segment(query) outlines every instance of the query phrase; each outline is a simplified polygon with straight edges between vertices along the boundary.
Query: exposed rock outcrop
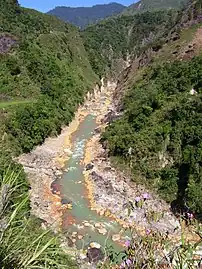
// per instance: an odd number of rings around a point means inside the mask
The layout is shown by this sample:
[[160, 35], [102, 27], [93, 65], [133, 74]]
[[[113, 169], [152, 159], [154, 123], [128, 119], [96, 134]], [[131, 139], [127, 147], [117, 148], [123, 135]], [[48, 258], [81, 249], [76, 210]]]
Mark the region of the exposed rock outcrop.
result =
[[8, 34], [0, 34], [0, 54], [4, 54], [9, 52], [12, 47], [17, 43], [17, 39], [14, 37]]

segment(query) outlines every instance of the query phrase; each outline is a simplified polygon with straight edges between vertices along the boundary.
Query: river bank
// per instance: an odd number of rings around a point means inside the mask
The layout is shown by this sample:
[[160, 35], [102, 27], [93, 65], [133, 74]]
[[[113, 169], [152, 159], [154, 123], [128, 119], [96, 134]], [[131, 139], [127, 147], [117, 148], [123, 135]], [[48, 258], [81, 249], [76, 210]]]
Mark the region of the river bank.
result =
[[[179, 223], [170, 211], [169, 206], [157, 197], [147, 192], [143, 187], [133, 184], [126, 177], [124, 173], [117, 172], [111, 165], [104, 150], [99, 142], [101, 131], [109, 124], [104, 119], [116, 110], [113, 105], [113, 94], [117, 84], [108, 82], [106, 87], [102, 86], [100, 90], [96, 88], [93, 94], [89, 95], [83, 106], [79, 107], [74, 119], [69, 126], [64, 128], [58, 137], [47, 139], [43, 145], [37, 147], [31, 153], [20, 156], [18, 160], [24, 167], [25, 171], [28, 175], [31, 187], [30, 194], [32, 213], [56, 229], [61, 227], [63, 214], [67, 210], [67, 206], [62, 204], [59, 190], [55, 189], [53, 184], [63, 173], [62, 169], [72, 153], [71, 137], [85, 117], [90, 114], [96, 116], [96, 121], [98, 125], [92, 138], [86, 143], [85, 152], [85, 157], [82, 163], [86, 166], [92, 164], [93, 169], [84, 172], [88, 192], [88, 196], [92, 210], [96, 210], [99, 215], [103, 215], [110, 216], [125, 228], [135, 225], [142, 233], [148, 229], [152, 229], [157, 230], [163, 233], [172, 233], [179, 230]], [[136, 205], [130, 213], [127, 206], [129, 201], [134, 205]], [[142, 196], [147, 195], [146, 199]]]
[[[88, 142], [85, 149], [85, 154], [84, 163], [88, 170], [84, 172], [85, 180], [87, 185], [91, 209], [96, 211], [100, 215], [110, 216], [125, 228], [135, 227], [136, 231], [143, 235], [149, 230], [162, 233], [163, 234], [168, 234], [175, 237], [176, 235], [180, 233], [180, 224], [171, 211], [169, 205], [147, 190], [142, 186], [131, 182], [129, 177], [127, 177], [125, 171], [119, 171], [113, 168], [107, 155], [105, 150], [99, 142], [101, 137], [100, 133], [95, 133], [93, 137]], [[102, 123], [99, 128], [99, 130], [103, 129]], [[91, 166], [91, 170], [87, 168]]]
[[27, 175], [30, 185], [30, 195], [31, 213], [43, 221], [46, 226], [51, 226], [53, 230], [58, 231], [62, 225], [62, 217], [68, 206], [63, 205], [61, 200], [59, 188], [53, 183], [56, 181], [63, 175], [63, 167], [72, 153], [71, 148], [72, 148], [71, 139], [72, 134], [76, 131], [79, 125], [88, 113], [86, 109], [91, 102], [92, 96], [99, 92], [99, 88], [97, 85], [93, 92], [89, 93], [83, 105], [79, 107], [72, 122], [68, 126], [63, 128], [59, 136], [47, 138], [43, 144], [38, 146], [31, 152], [27, 154], [23, 154], [16, 159], [21, 164], [22, 164]]

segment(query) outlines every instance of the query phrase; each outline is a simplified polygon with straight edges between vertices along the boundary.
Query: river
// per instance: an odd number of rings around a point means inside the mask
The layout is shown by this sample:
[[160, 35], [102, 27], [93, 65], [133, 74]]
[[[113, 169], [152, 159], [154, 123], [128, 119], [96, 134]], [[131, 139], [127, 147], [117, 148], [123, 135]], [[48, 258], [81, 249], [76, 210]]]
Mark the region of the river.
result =
[[[96, 122], [95, 115], [89, 114], [80, 124], [77, 130], [72, 137], [73, 153], [65, 166], [65, 171], [59, 182], [58, 182], [61, 188], [61, 197], [63, 201], [68, 202], [72, 205], [72, 209], [67, 212], [63, 217], [63, 229], [68, 231], [72, 238], [77, 239], [76, 244], [80, 248], [89, 246], [90, 243], [95, 242], [105, 248], [112, 245], [115, 250], [121, 250], [120, 246], [112, 241], [112, 235], [118, 235], [122, 229], [118, 223], [111, 218], [111, 219], [104, 216], [100, 216], [95, 210], [91, 210], [88, 197], [84, 175], [85, 168], [82, 162], [84, 155], [86, 142], [92, 137], [94, 130], [97, 126]], [[122, 236], [122, 241], [126, 240], [126, 236]]]
[[[99, 142], [100, 134], [96, 134], [95, 129], [103, 129], [108, 125], [102, 121], [110, 112], [115, 110], [113, 102], [113, 95], [117, 84], [108, 82], [107, 86], [102, 85], [101, 89], [96, 88], [93, 93], [89, 93], [83, 105], [79, 107], [74, 119], [69, 126], [64, 128], [61, 134], [57, 137], [47, 139], [44, 144], [35, 148], [31, 153], [21, 155], [18, 160], [24, 167], [29, 179], [31, 188], [30, 195], [32, 214], [43, 220], [45, 226], [52, 226], [53, 230], [61, 230], [71, 241], [79, 249], [87, 249], [91, 243], [95, 243], [91, 246], [101, 247], [104, 251], [108, 247], [113, 246], [114, 250], [119, 251], [124, 250], [123, 244], [130, 236], [130, 229], [125, 228], [132, 226], [144, 233], [147, 228], [158, 230], [164, 232], [168, 231], [175, 236], [174, 231], [179, 224], [169, 210], [169, 206], [164, 202], [151, 194], [149, 200], [145, 201], [142, 207], [135, 207], [129, 216], [123, 205], [130, 199], [135, 204], [135, 197], [140, 196], [145, 192], [144, 187], [136, 185], [132, 186], [123, 180], [124, 175], [118, 177], [116, 171], [111, 169], [109, 160], [101, 160], [97, 157], [97, 164], [94, 162], [96, 172], [101, 175], [98, 183], [90, 179], [90, 174], [86, 169], [86, 165], [95, 160], [95, 153], [100, 144]], [[146, 212], [157, 212], [160, 217], [159, 221], [149, 222], [145, 217]], [[111, 186], [112, 191], [109, 195], [109, 186]], [[101, 169], [104, 164], [106, 169]], [[90, 171], [95, 170], [91, 166]], [[95, 202], [94, 196], [98, 197]], [[90, 142], [91, 147], [87, 146]]]

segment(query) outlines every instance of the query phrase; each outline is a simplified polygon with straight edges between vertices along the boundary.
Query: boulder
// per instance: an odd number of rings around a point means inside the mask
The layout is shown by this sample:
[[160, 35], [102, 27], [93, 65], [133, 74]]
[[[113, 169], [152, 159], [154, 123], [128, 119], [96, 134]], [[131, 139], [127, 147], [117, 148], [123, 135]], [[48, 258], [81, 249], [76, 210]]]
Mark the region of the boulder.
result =
[[103, 178], [94, 171], [91, 173], [91, 175], [93, 180], [96, 182], [100, 181], [103, 182]]
[[78, 235], [78, 239], [81, 240], [83, 239], [83, 235]]
[[116, 234], [112, 236], [112, 240], [115, 241], [113, 242], [120, 241], [121, 238], [120, 234]]
[[60, 190], [60, 185], [55, 181], [51, 183], [51, 190], [53, 194], [57, 194]]
[[96, 129], [95, 127], [94, 133], [96, 134], [100, 134], [102, 131], [103, 130], [99, 127], [97, 127]]
[[87, 170], [92, 170], [94, 168], [94, 164], [90, 163], [86, 165], [86, 170], [89, 171]]
[[98, 229], [98, 232], [103, 235], [105, 235], [107, 232], [108, 231], [104, 228], [100, 228], [102, 229]]
[[87, 252], [87, 257], [90, 263], [97, 263], [102, 260], [104, 259], [104, 255], [101, 249], [95, 248], [90, 248]]
[[73, 203], [69, 200], [64, 198], [62, 200], [61, 198], [61, 202], [64, 206], [65, 205]]
[[63, 175], [63, 172], [59, 171], [61, 170], [56, 170], [55, 173], [56, 176], [60, 176]]
[[95, 228], [101, 228], [101, 223], [95, 223], [94, 227], [95, 225]]

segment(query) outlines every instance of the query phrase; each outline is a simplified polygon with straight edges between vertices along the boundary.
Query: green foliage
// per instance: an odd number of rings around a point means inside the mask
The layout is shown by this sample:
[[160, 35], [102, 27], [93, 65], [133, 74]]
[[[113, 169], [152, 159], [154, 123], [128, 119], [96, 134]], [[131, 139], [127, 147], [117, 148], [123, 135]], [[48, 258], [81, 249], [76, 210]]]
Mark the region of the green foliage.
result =
[[[10, 104], [9, 112], [5, 120], [1, 123], [5, 125], [4, 133], [9, 134], [10, 141], [13, 140], [19, 152], [27, 152], [32, 149], [35, 145], [42, 143], [47, 136], [60, 132], [61, 126], [70, 122], [77, 107], [83, 100], [86, 93], [94, 84], [97, 79], [91, 68], [85, 51], [77, 30], [72, 26], [58, 20], [57, 18], [42, 14], [36, 11], [22, 8], [7, 1], [0, 13], [3, 18], [1, 26], [5, 34], [1, 34], [5, 38], [7, 43], [11, 40], [18, 40], [11, 48], [7, 47], [12, 53], [5, 53], [0, 54], [1, 60], [0, 76], [3, 78], [0, 81], [1, 92], [0, 94], [1, 102], [0, 106], [5, 108], [6, 103]], [[5, 33], [9, 31], [9, 35]]]
[[5, 269], [30, 268], [75, 268], [75, 265], [71, 262], [69, 258], [59, 247], [59, 240], [52, 235], [49, 231], [44, 231], [39, 227], [40, 222], [29, 216], [28, 199], [27, 193], [23, 187], [25, 181], [22, 181], [22, 170], [19, 174], [18, 168], [14, 170], [12, 166], [8, 169], [4, 169], [5, 175], [1, 178], [0, 193], [0, 242], [1, 246], [0, 251], [0, 266]]
[[188, 0], [141, 0], [136, 3], [131, 5], [123, 11], [124, 14], [128, 14], [129, 15], [147, 11], [152, 11], [161, 9], [180, 8], [181, 8], [188, 3]]
[[[0, 95], [0, 186], [0, 268], [75, 268], [68, 256], [59, 248], [59, 241], [51, 233], [42, 231], [39, 223], [34, 223], [30, 216], [28, 196], [28, 184], [22, 166], [15, 163], [14, 159], [18, 154], [32, 150], [34, 146], [42, 143], [47, 136], [60, 134], [62, 125], [66, 125], [71, 121], [78, 106], [82, 102], [87, 91], [92, 89], [97, 80], [88, 60], [82, 41], [76, 28], [53, 17], [35, 11], [22, 8], [14, 1], [2, 1], [0, 3], [0, 32], [0, 86], [1, 90]], [[2, 205], [4, 197], [6, 202]]]
[[[201, 188], [202, 172], [201, 168], [202, 160], [202, 94], [201, 86], [202, 64], [202, 56], [193, 59], [189, 62], [180, 62], [168, 63], [160, 66], [149, 68], [143, 76], [128, 92], [124, 99], [124, 108], [125, 112], [122, 118], [110, 125], [107, 129], [102, 139], [108, 141], [108, 145], [111, 155], [116, 156], [123, 160], [130, 165], [134, 175], [134, 180], [140, 178], [144, 178], [147, 185], [157, 188], [162, 197], [170, 202], [177, 198], [182, 201], [186, 201], [186, 205], [198, 213], [202, 213], [202, 195]], [[191, 94], [192, 87], [197, 93]], [[132, 153], [128, 154], [130, 148], [132, 149]]]
[[127, 60], [127, 56], [139, 56], [144, 50], [143, 48], [154, 42], [167, 33], [175, 24], [178, 17], [178, 12], [174, 10], [167, 10], [169, 11], [146, 12], [140, 15], [140, 14], [128, 16], [122, 16], [110, 18], [99, 23], [88, 27], [82, 33], [85, 47], [88, 53], [91, 64], [94, 70], [100, 77], [109, 72], [113, 73], [113, 70], [116, 66], [116, 60], [119, 59]]

